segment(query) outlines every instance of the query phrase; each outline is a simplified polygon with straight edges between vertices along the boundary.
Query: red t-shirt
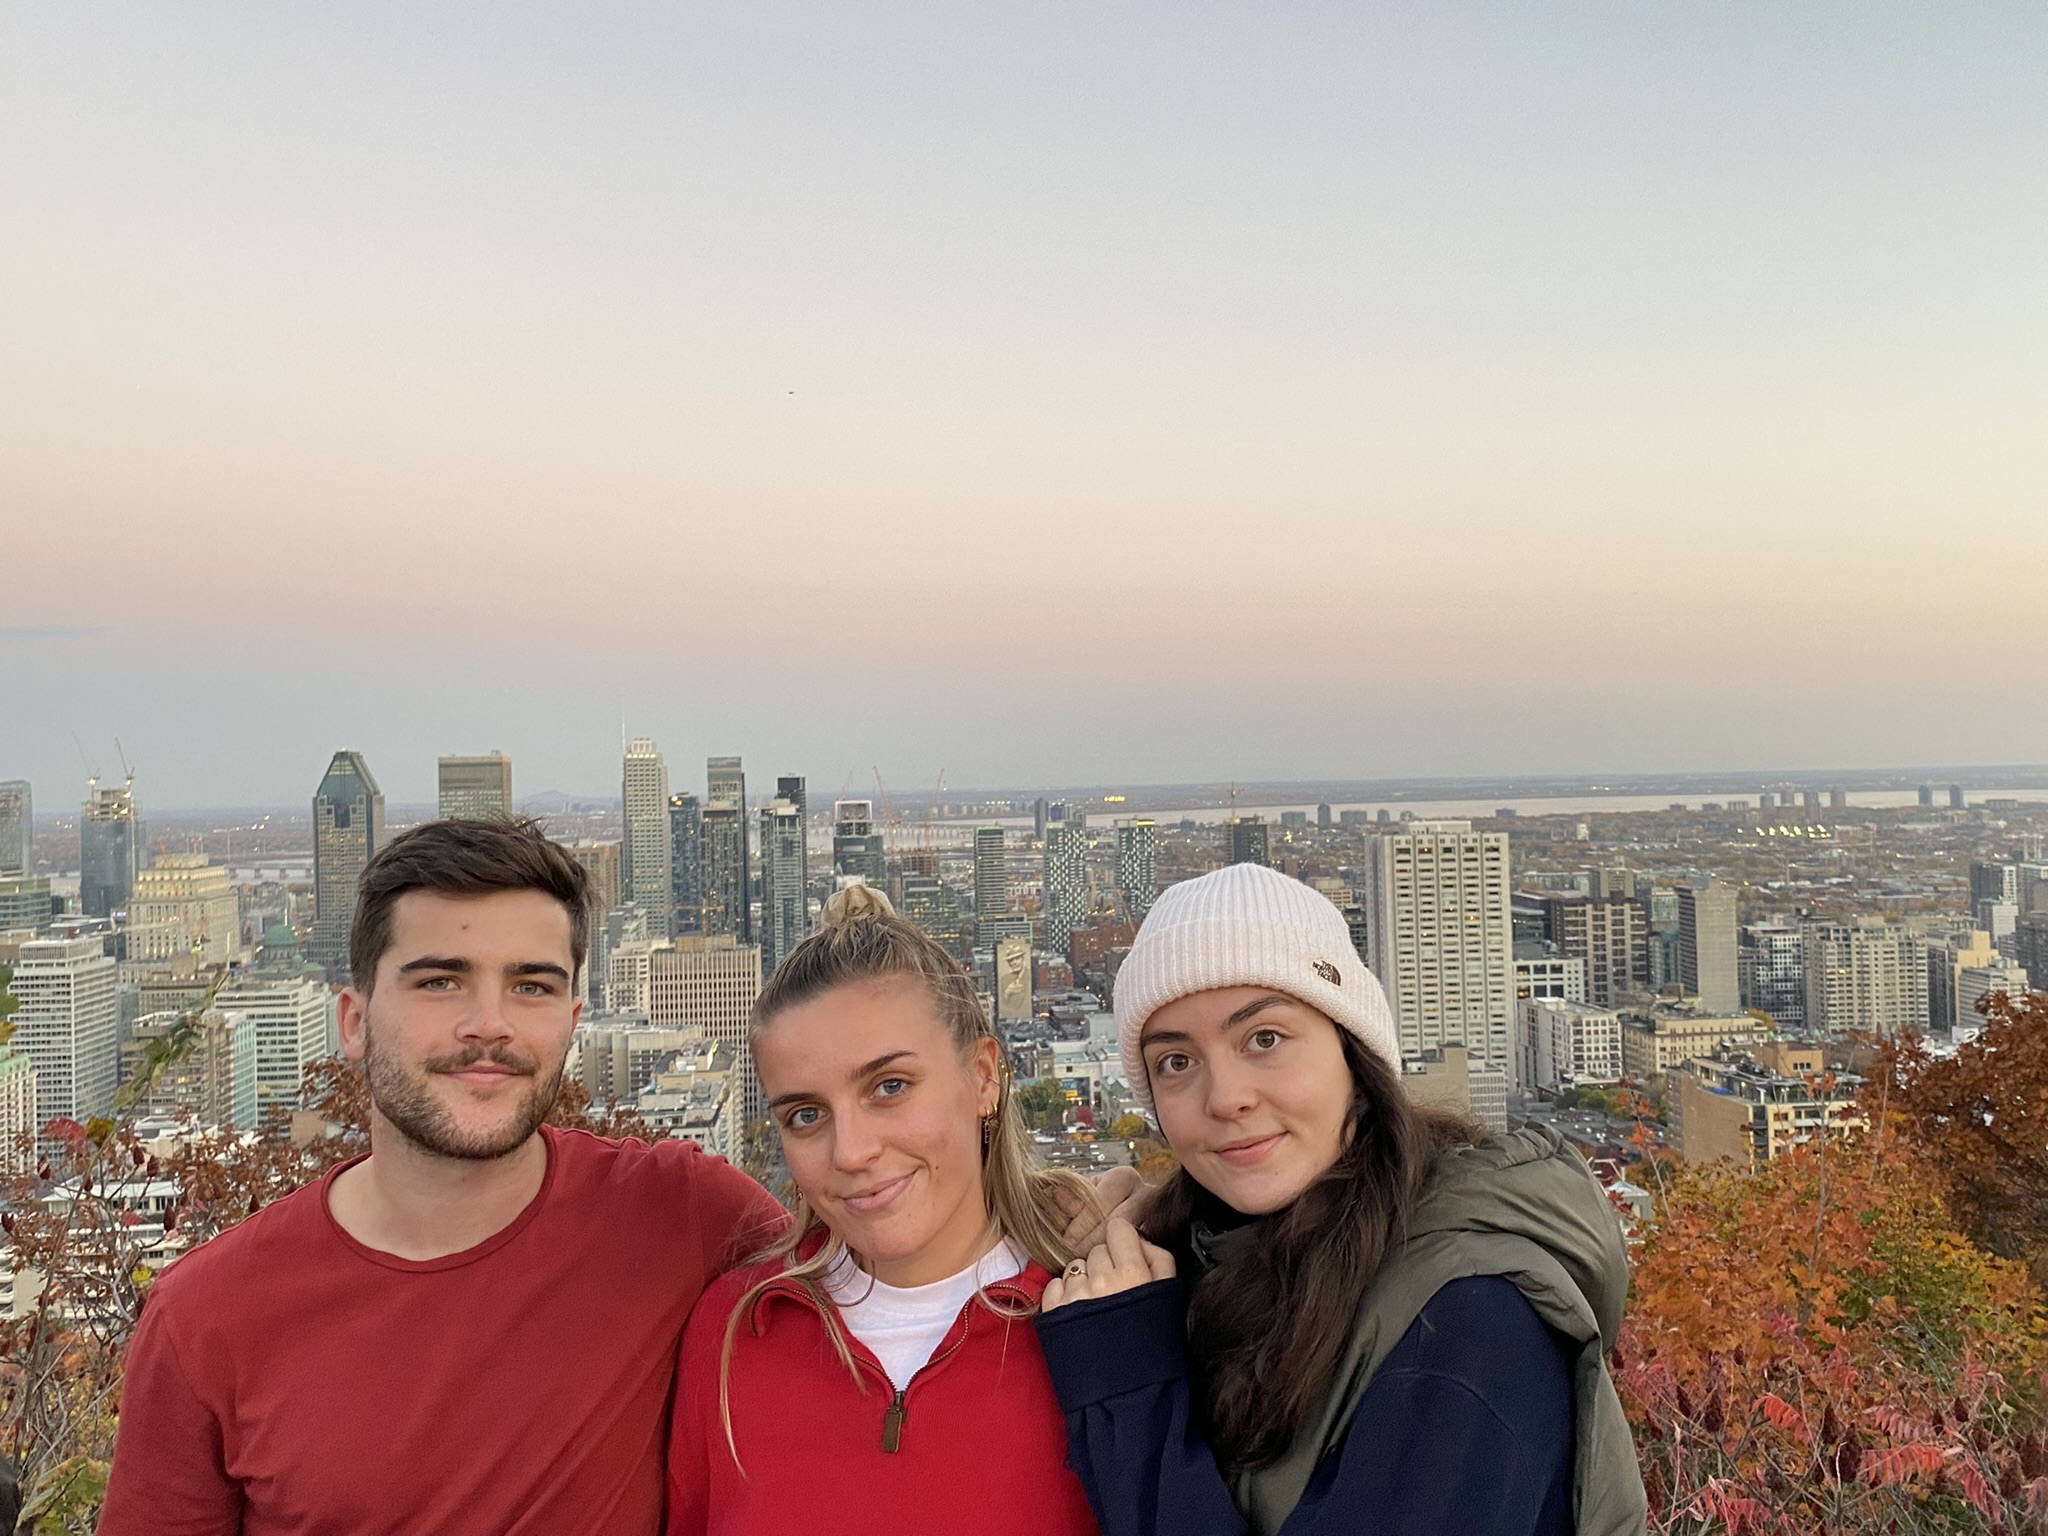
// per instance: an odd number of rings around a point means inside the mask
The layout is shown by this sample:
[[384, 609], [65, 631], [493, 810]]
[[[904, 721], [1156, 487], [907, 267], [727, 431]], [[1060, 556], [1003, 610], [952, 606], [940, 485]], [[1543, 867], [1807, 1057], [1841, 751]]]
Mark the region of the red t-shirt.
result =
[[474, 1249], [420, 1262], [369, 1249], [346, 1234], [327, 1210], [327, 1179], [281, 1200], [166, 1268], [153, 1287], [127, 1361], [116, 1452], [100, 1536], [344, 1536], [433, 1532], [440, 1536], [655, 1536], [661, 1521], [667, 1412], [680, 1336], [694, 1302], [718, 1270], [774, 1233], [783, 1212], [756, 1182], [684, 1141], [648, 1145], [544, 1128], [549, 1163], [538, 1195], [512, 1224]]

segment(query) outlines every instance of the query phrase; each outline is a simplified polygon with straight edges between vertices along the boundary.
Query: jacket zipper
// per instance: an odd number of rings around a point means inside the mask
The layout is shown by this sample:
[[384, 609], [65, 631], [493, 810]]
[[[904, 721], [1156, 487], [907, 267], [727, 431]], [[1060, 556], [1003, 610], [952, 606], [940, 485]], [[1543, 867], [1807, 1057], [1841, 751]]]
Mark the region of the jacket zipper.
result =
[[[919, 1377], [938, 1366], [964, 1346], [972, 1326], [971, 1318], [952, 1345], [926, 1362], [902, 1388], [896, 1390], [884, 1414], [880, 1449], [886, 1454], [899, 1453], [903, 1427], [907, 1414], [906, 1394]], [[999, 1284], [987, 1288], [992, 1294], [999, 1288]]]

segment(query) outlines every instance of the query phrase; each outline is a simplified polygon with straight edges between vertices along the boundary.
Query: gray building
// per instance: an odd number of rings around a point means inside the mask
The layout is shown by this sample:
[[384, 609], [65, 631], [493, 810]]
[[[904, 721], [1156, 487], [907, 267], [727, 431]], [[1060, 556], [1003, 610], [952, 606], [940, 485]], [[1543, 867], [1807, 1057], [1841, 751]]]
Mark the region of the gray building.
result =
[[978, 921], [1005, 914], [1009, 909], [1004, 829], [999, 825], [976, 828], [974, 836], [974, 910]]
[[872, 802], [867, 800], [840, 800], [834, 805], [833, 870], [835, 877], [857, 877], [873, 888], [885, 889], [887, 884], [887, 863], [883, 835], [875, 830]]
[[1260, 816], [1238, 819], [1234, 819], [1227, 823], [1227, 863], [1232, 864], [1248, 864], [1270, 865], [1270, 829]]
[[1044, 869], [1042, 889], [1042, 908], [1045, 915], [1045, 941], [1048, 948], [1065, 954], [1073, 932], [1087, 915], [1089, 900], [1087, 877], [1087, 836], [1085, 828], [1062, 821], [1049, 822], [1044, 841]]
[[1128, 921], [1140, 924], [1156, 899], [1158, 886], [1158, 827], [1152, 818], [1132, 818], [1117, 821], [1115, 825], [1117, 886], [1125, 904]]
[[316, 791], [312, 806], [314, 843], [314, 921], [307, 957], [336, 975], [346, 973], [350, 929], [356, 907], [360, 875], [386, 839], [384, 799], [361, 753], [349, 749], [336, 752]]
[[480, 818], [513, 814], [512, 769], [510, 757], [498, 753], [479, 756], [442, 756], [437, 763], [437, 813], [442, 818]]
[[1799, 1034], [1805, 1027], [1805, 971], [1803, 941], [1800, 928], [1788, 924], [1763, 922], [1744, 927], [1737, 959], [1741, 1007], [1767, 1012], [1784, 1033]]
[[1710, 882], [1705, 889], [1681, 888], [1677, 894], [1679, 914], [1679, 981], [1686, 994], [1698, 997], [1703, 1007], [1714, 1013], [1732, 1014], [1740, 1009], [1741, 999], [1737, 960], [1735, 889], [1719, 882]]
[[27, 781], [0, 781], [0, 878], [31, 875], [34, 871], [32, 793]]
[[647, 916], [650, 937], [665, 938], [671, 934], [673, 901], [673, 855], [667, 766], [653, 739], [638, 737], [630, 742], [623, 759], [624, 838], [621, 851], [624, 898], [638, 905]]
[[760, 938], [762, 974], [770, 975], [807, 931], [804, 816], [799, 806], [780, 796], [760, 810], [761, 892]]
[[131, 779], [118, 787], [102, 787], [96, 779], [91, 781], [80, 824], [81, 840], [80, 908], [86, 915], [104, 917], [127, 910], [136, 875], [143, 866], [143, 829]]
[[751, 944], [753, 935], [748, 889], [748, 867], [749, 840], [744, 806], [729, 802], [707, 803], [702, 812], [702, 928], [705, 935], [726, 935]]

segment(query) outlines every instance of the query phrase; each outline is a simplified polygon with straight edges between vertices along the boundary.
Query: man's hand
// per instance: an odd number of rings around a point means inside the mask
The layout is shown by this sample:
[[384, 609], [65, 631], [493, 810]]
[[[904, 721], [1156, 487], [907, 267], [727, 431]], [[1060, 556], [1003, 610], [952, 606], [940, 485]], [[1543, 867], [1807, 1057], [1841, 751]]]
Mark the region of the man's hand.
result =
[[1041, 1311], [1049, 1312], [1067, 1303], [1100, 1298], [1176, 1275], [1173, 1255], [1141, 1238], [1131, 1222], [1114, 1216], [1107, 1223], [1106, 1240], [1091, 1251], [1086, 1260], [1075, 1259], [1062, 1274], [1048, 1281], [1041, 1302]]
[[1120, 1217], [1134, 1227], [1143, 1221], [1152, 1193], [1134, 1167], [1121, 1166], [1111, 1168], [1094, 1177], [1095, 1203], [1068, 1211], [1070, 1221], [1064, 1235], [1068, 1249], [1082, 1254], [1105, 1242], [1105, 1224], [1108, 1219]]

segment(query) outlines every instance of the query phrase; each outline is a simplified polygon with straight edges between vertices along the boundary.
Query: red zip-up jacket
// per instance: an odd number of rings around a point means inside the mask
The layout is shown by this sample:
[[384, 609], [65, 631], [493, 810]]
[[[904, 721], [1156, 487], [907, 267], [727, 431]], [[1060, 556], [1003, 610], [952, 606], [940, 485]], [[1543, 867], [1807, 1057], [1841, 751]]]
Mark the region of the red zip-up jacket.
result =
[[754, 1301], [735, 1334], [727, 1381], [736, 1465], [720, 1412], [720, 1356], [731, 1310], [748, 1288], [773, 1270], [762, 1265], [724, 1275], [705, 1291], [685, 1330], [678, 1368], [668, 1474], [667, 1536], [786, 1536], [808, 1530], [840, 1536], [908, 1536], [923, 1531], [955, 1536], [1094, 1536], [1098, 1529], [1081, 1484], [1066, 1464], [1067, 1432], [1030, 1317], [1049, 1275], [1034, 1263], [1013, 1279], [986, 1287], [990, 1299], [1021, 1314], [1011, 1319], [970, 1298], [929, 1362], [898, 1393], [870, 1350], [847, 1334], [859, 1378], [849, 1371], [830, 1342], [818, 1303], [795, 1281], [776, 1281]]

